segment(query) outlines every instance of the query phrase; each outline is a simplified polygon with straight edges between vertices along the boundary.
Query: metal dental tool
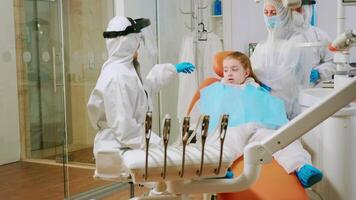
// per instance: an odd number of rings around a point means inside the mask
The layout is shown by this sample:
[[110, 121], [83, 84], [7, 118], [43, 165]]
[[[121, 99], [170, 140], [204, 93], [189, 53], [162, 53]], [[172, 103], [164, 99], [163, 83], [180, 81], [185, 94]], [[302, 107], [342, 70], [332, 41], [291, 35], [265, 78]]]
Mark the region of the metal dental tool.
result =
[[167, 156], [167, 149], [169, 140], [171, 124], [171, 118], [168, 116], [166, 116], [164, 121], [163, 134], [164, 153], [164, 166], [162, 174], [161, 172], [161, 176], [164, 180], [166, 178]]
[[202, 146], [201, 153], [201, 161], [200, 170], [197, 170], [197, 175], [200, 176], [202, 175], [204, 160], [204, 154], [205, 144], [208, 132], [209, 124], [209, 115], [205, 115], [203, 118], [202, 124], [201, 135], [201, 142]]
[[197, 130], [202, 121], [203, 115], [201, 115], [198, 119], [197, 123], [196, 124], [196, 125], [193, 130], [189, 130], [189, 136], [187, 144], [188, 142], [188, 144], [192, 142], [193, 138], [195, 138], [197, 134]]
[[144, 179], [147, 180], [148, 174], [148, 157], [149, 143], [151, 135], [152, 121], [152, 113], [153, 112], [149, 111], [146, 113], [145, 124], [145, 140], [146, 148], [145, 165], [145, 170]]
[[219, 161], [218, 168], [214, 170], [214, 171], [217, 176], [220, 172], [222, 160], [223, 154], [223, 146], [226, 134], [227, 126], [228, 128], [228, 123], [229, 115], [225, 114], [224, 114], [221, 119], [220, 132], [220, 156]]
[[185, 158], [185, 152], [186, 146], [188, 142], [189, 136], [189, 129], [190, 121], [190, 117], [184, 117], [182, 128], [182, 139], [183, 147], [182, 162], [181, 171], [179, 171], [179, 176], [182, 178], [184, 174]]

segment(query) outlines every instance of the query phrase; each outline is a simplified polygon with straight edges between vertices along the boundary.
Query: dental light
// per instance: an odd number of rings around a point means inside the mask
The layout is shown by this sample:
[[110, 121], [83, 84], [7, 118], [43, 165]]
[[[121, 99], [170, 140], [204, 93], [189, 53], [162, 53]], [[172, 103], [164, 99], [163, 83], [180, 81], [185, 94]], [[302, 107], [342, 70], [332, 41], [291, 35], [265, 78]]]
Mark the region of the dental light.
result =
[[356, 29], [352, 29], [345, 32], [336, 38], [329, 46], [329, 50], [333, 51], [337, 51], [349, 49], [353, 43], [356, 43]]

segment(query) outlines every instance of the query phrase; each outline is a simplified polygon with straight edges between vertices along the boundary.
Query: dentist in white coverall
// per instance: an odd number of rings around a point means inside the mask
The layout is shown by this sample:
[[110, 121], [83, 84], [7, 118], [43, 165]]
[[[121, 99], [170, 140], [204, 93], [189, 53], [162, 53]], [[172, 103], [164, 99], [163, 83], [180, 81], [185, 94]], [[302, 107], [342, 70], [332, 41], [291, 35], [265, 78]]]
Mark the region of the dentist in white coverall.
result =
[[[259, 43], [256, 47], [254, 52], [251, 57], [251, 61], [252, 67], [256, 75], [262, 83], [270, 89], [272, 95], [281, 98], [284, 102], [288, 118], [292, 119], [299, 114], [300, 108], [298, 101], [298, 96], [301, 88], [306, 87], [309, 83], [309, 75], [312, 68], [311, 55], [310, 49], [298, 48], [297, 44], [307, 42], [306, 38], [297, 30], [301, 29], [295, 25], [297, 21], [304, 22], [303, 16], [299, 13], [283, 6], [282, 0], [264, 0], [264, 18], [268, 33], [266, 40]], [[318, 182], [322, 179], [322, 175], [321, 171], [312, 166], [310, 154], [304, 149], [300, 141], [296, 140], [285, 148], [277, 152], [273, 156], [282, 167], [289, 173], [295, 172], [298, 178], [304, 187], [309, 187]], [[262, 135], [257, 133], [256, 136]]]
[[[317, 4], [315, 0], [302, 0], [302, 6], [295, 10], [302, 15], [304, 20], [296, 20], [297, 22], [295, 24], [297, 28], [296, 32], [297, 31], [301, 33], [307, 42], [323, 42], [331, 40], [329, 36], [326, 32], [319, 28], [315, 26], [313, 18], [314, 13], [313, 12], [313, 4]], [[316, 47], [312, 48], [312, 56], [311, 54], [312, 62], [312, 69], [310, 73], [310, 82], [312, 86], [317, 84], [321, 81], [327, 81], [332, 79], [332, 75], [336, 73], [336, 66], [333, 62], [333, 54], [324, 46], [320, 47]]]
[[[89, 116], [92, 126], [98, 130], [94, 143], [94, 154], [96, 158], [99, 150], [107, 150], [129, 148], [139, 148], [143, 146], [144, 142], [144, 124], [146, 112], [152, 110], [152, 104], [149, 91], [158, 91], [162, 86], [166, 84], [180, 72], [187, 73], [191, 73], [195, 68], [192, 64], [184, 62], [175, 65], [171, 64], [157, 64], [151, 70], [143, 82], [140, 76], [137, 58], [137, 51], [143, 38], [142, 29], [150, 25], [149, 19], [139, 19], [133, 20], [130, 18], [115, 16], [109, 23], [106, 31], [104, 35], [108, 52], [108, 60], [103, 64], [101, 72], [95, 87], [91, 93], [87, 107]], [[157, 143], [161, 140], [156, 134], [152, 133], [150, 142]]]

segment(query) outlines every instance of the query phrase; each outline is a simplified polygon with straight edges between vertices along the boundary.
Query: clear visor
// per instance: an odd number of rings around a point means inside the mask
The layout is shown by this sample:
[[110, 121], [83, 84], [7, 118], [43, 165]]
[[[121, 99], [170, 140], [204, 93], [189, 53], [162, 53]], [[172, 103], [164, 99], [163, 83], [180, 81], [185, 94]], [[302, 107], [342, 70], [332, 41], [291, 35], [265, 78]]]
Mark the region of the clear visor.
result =
[[151, 27], [152, 26], [149, 26], [142, 29], [140, 34], [142, 39], [143, 45], [139, 45], [142, 46], [143, 46], [145, 52], [146, 51], [151, 56], [152, 56], [156, 57], [158, 53], [157, 44], [155, 36], [153, 31]]

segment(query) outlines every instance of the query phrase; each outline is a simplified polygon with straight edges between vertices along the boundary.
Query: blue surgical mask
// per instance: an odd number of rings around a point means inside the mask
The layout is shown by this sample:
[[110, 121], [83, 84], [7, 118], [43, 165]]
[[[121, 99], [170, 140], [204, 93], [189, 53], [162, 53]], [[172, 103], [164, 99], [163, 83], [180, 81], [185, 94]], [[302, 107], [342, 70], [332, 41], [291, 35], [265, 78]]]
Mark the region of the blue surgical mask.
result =
[[265, 16], [264, 14], [264, 19], [267, 26], [269, 28], [273, 29], [279, 27], [281, 25], [281, 21], [280, 17], [276, 15], [274, 16]]

